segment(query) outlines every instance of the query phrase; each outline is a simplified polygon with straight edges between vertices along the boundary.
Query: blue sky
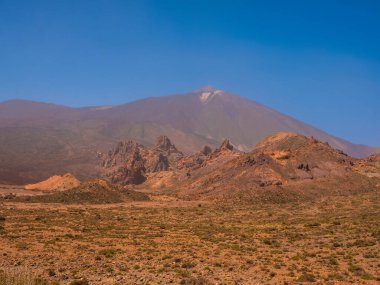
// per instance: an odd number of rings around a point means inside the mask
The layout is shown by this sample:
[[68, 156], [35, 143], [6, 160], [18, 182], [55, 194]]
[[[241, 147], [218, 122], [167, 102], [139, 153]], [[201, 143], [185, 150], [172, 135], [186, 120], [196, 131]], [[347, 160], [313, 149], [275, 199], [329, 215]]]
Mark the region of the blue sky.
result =
[[257, 101], [336, 135], [354, 142], [380, 146], [380, 1], [321, 0], [315, 1], [250, 1], [196, 0], [180, 1], [160, 0], [150, 1], [74, 0], [34, 1], [0, 0], [0, 101], [17, 98], [51, 102], [73, 106], [119, 104], [150, 96], [158, 96], [191, 91], [206, 85], [211, 85]]

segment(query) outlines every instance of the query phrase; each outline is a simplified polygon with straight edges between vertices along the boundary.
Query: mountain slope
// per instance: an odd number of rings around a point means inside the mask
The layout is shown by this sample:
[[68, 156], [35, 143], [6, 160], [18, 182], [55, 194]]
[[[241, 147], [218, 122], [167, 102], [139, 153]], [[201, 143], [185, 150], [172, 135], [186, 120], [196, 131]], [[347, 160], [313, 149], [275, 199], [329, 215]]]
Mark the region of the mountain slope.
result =
[[[196, 170], [192, 173], [192, 177], [175, 187], [182, 198], [216, 199], [251, 194], [257, 198], [262, 197], [268, 198], [268, 192], [278, 198], [278, 193], [285, 194], [289, 191], [289, 195], [302, 198], [333, 194], [344, 195], [351, 193], [365, 191], [376, 191], [378, 180], [372, 179], [370, 175], [361, 175], [356, 165], [361, 165], [361, 169], [371, 166], [368, 162], [353, 158], [338, 150], [334, 149], [330, 146], [315, 139], [296, 134], [282, 132], [270, 136], [263, 140], [250, 153], [243, 153], [234, 158], [220, 164], [215, 168]], [[376, 162], [374, 157], [371, 162]], [[379, 170], [373, 170], [374, 174]]]
[[226, 92], [209, 88], [205, 88], [188, 94], [149, 98], [122, 105], [111, 107], [98, 107], [72, 108], [50, 104], [16, 100], [0, 103], [0, 182], [15, 183], [30, 183], [45, 179], [50, 176], [70, 172], [80, 179], [97, 176], [98, 156], [112, 147], [116, 141], [132, 139], [147, 146], [152, 146], [159, 135], [169, 136], [179, 150], [188, 153], [196, 152], [206, 144], [216, 148], [224, 138], [229, 138], [237, 149], [248, 151], [258, 142], [269, 134], [281, 131], [299, 133], [308, 136], [313, 136], [322, 141], [327, 141], [330, 145], [356, 157], [362, 157], [380, 151], [379, 149], [349, 143], [255, 102], [244, 99]]
[[[270, 134], [281, 131], [293, 132], [315, 137], [320, 140], [329, 142], [334, 147], [342, 150], [354, 156], [363, 157], [380, 150], [365, 146], [356, 145], [328, 134], [320, 130], [255, 102], [231, 94], [223, 91], [208, 87], [188, 94], [150, 98], [102, 110], [93, 110], [85, 115], [85, 119], [98, 120], [110, 122], [127, 122], [128, 128], [110, 126], [108, 133], [111, 137], [120, 135], [123, 131], [128, 136], [142, 140], [149, 144], [154, 142], [155, 137], [150, 137], [151, 130], [145, 131], [145, 128], [161, 126], [162, 131], [166, 130], [179, 147], [186, 152], [198, 150], [203, 143], [208, 143], [216, 147], [223, 138], [230, 138], [241, 150], [249, 150], [263, 138]], [[186, 135], [186, 142], [179, 142], [177, 137], [170, 133], [180, 132]]]

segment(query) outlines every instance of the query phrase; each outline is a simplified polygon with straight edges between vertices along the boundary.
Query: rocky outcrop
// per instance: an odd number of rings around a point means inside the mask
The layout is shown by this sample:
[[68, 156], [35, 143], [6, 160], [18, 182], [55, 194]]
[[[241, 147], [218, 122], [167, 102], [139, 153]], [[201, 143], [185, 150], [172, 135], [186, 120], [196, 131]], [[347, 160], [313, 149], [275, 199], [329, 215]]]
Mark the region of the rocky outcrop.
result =
[[205, 145], [201, 151], [202, 154], [207, 156], [208, 155], [212, 153], [212, 148], [210, 146], [206, 145]]
[[227, 150], [232, 151], [234, 148], [231, 144], [229, 140], [227, 139], [225, 139], [222, 143], [220, 147], [219, 146], [219, 151]]
[[174, 172], [170, 177], [178, 181], [191, 177], [191, 173], [200, 168], [206, 168], [210, 165], [216, 166], [224, 162], [237, 156], [239, 152], [234, 150], [233, 146], [228, 139], [224, 140], [218, 149], [213, 151], [210, 146], [204, 146], [201, 151], [191, 155], [186, 156], [176, 148], [167, 136], [161, 136], [157, 138], [155, 147], [149, 148], [132, 141], [119, 142], [103, 159], [102, 166], [103, 177], [112, 183], [124, 185], [133, 184], [142, 184], [148, 179], [157, 179], [163, 175], [152, 175], [161, 172]]
[[58, 175], [53, 176], [44, 181], [34, 184], [29, 184], [24, 186], [25, 189], [29, 190], [36, 189], [34, 190], [51, 191], [62, 191], [70, 189], [76, 187], [80, 185], [80, 182], [76, 177], [69, 173], [67, 173], [62, 176]]
[[321, 142], [312, 137], [310, 138], [300, 135], [289, 133], [279, 133], [268, 137], [259, 143], [249, 156], [254, 159], [260, 155], [266, 158], [265, 167], [273, 169], [281, 178], [282, 184], [294, 180], [315, 179], [332, 176], [343, 176], [351, 171], [356, 159], [350, 157], [341, 151], [332, 148], [329, 144]]
[[111, 167], [123, 164], [127, 161], [131, 160], [131, 158], [133, 159], [134, 157], [138, 158], [140, 151], [144, 150], [144, 146], [141, 145], [131, 140], [127, 141], [118, 142], [115, 148], [109, 151], [107, 156], [104, 158], [102, 162], [102, 166], [106, 168], [111, 168]]
[[147, 168], [148, 172], [156, 172], [172, 170], [176, 169], [179, 161], [181, 159], [184, 157], [183, 153], [179, 151], [167, 136], [159, 136], [156, 141], [155, 147], [151, 150], [151, 154], [147, 162]]
[[[301, 135], [290, 133], [279, 133], [265, 138], [250, 153], [243, 153], [235, 149], [228, 139], [224, 140], [218, 148], [214, 150], [207, 146], [195, 154], [185, 156], [164, 136], [158, 137], [156, 145], [151, 149], [131, 141], [118, 143], [115, 148], [109, 152], [103, 163], [106, 178], [113, 183], [125, 185], [130, 184], [144, 184], [148, 189], [166, 189], [165, 187], [175, 184], [179, 197], [201, 198], [226, 197], [247, 191], [251, 193], [263, 193], [269, 189], [274, 191], [287, 189], [295, 195], [311, 195], [309, 191], [328, 193], [335, 191], [350, 191], [354, 189], [373, 189], [380, 170], [380, 156], [372, 156], [364, 160], [355, 159], [323, 142]], [[344, 184], [341, 188], [339, 183]]]
[[178, 153], [180, 153], [176, 148], [171, 142], [169, 138], [166, 136], [159, 136], [156, 141], [156, 144], [153, 150], [157, 152], [163, 152], [167, 154]]
[[223, 153], [226, 153], [234, 151], [234, 148], [232, 144], [231, 144], [229, 139], [224, 139], [220, 146], [211, 153], [211, 156], [217, 156]]
[[157, 138], [156, 145], [152, 148], [148, 148], [133, 141], [120, 142], [104, 157], [102, 162], [103, 176], [112, 183], [125, 185], [130, 184], [140, 184], [145, 182], [149, 173], [152, 173], [176, 169], [178, 161], [184, 156], [171, 142], [169, 138], [165, 136], [161, 136]]
[[130, 141], [120, 142], [115, 146], [115, 148], [109, 151], [107, 156], [103, 160], [102, 164], [105, 174], [104, 172], [105, 177], [112, 183], [119, 184], [139, 184], [145, 182], [145, 170], [146, 172], [145, 163], [143, 157], [146, 152], [145, 147], [133, 141], [129, 140]]
[[[322, 191], [349, 191], [349, 183], [355, 183], [355, 189], [371, 189], [372, 182], [362, 175], [358, 175], [355, 168], [359, 168], [362, 172], [366, 171], [367, 176], [376, 177], [377, 157], [371, 157], [359, 164], [357, 160], [323, 142], [305, 136], [289, 133], [279, 133], [268, 137], [262, 141], [249, 153], [238, 153], [233, 158], [222, 160], [235, 152], [231, 149], [231, 145], [226, 139], [221, 146], [207, 157], [200, 168], [195, 171], [192, 177], [196, 177], [180, 186], [179, 195], [185, 197], [206, 197], [235, 195], [241, 191], [252, 191], [256, 193], [261, 193], [269, 187], [288, 187], [302, 191], [313, 191], [319, 187]], [[348, 181], [345, 186], [338, 190], [329, 188], [336, 181]]]
[[189, 156], [184, 157], [180, 160], [178, 168], [181, 169], [186, 169], [189, 171], [193, 171], [201, 167], [205, 167], [210, 164], [214, 164], [219, 161], [225, 161], [231, 159], [241, 152], [236, 151], [228, 139], [225, 139], [218, 148], [213, 151], [208, 145], [204, 146], [201, 151]]
[[177, 167], [179, 170], [183, 170], [190, 171], [197, 169], [202, 166], [205, 162], [205, 161], [209, 159], [211, 153], [210, 153], [207, 149], [205, 153], [203, 150], [204, 150], [203, 148], [202, 151], [198, 152], [192, 155], [183, 157], [178, 163]]
[[372, 178], [376, 178], [380, 179], [380, 154], [376, 154], [372, 155], [367, 158], [358, 160], [355, 164], [354, 169], [355, 171], [361, 174]]
[[169, 162], [168, 157], [161, 153], [160, 152], [156, 158], [156, 159], [153, 163], [151, 170], [153, 172], [168, 171], [170, 167], [170, 163]]

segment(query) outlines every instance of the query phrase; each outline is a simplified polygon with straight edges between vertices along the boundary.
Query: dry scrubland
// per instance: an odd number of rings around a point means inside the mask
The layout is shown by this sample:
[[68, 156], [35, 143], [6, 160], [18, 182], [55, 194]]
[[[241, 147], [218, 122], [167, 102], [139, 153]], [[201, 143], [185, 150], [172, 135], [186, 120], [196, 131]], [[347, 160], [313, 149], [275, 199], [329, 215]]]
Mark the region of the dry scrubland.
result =
[[276, 204], [222, 204], [176, 201], [157, 202], [153, 201], [106, 205], [90, 205], [36, 204], [7, 202], [0, 205], [0, 269], [0, 284], [207, 284], [297, 284], [302, 283], [325, 284], [378, 284], [380, 280], [380, 211], [379, 194], [375, 192], [346, 197], [335, 197], [311, 202]]

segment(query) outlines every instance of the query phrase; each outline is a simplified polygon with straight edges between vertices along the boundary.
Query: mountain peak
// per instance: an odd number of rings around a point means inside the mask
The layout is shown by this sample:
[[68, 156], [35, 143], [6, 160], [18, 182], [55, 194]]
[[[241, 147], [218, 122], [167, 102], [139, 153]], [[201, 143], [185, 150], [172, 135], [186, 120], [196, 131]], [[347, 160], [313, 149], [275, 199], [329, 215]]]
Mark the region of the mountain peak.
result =
[[225, 92], [221, 90], [215, 89], [214, 87], [210, 86], [203, 86], [197, 93], [199, 94], [199, 98], [202, 103], [206, 103], [212, 99], [213, 97], [225, 94]]

